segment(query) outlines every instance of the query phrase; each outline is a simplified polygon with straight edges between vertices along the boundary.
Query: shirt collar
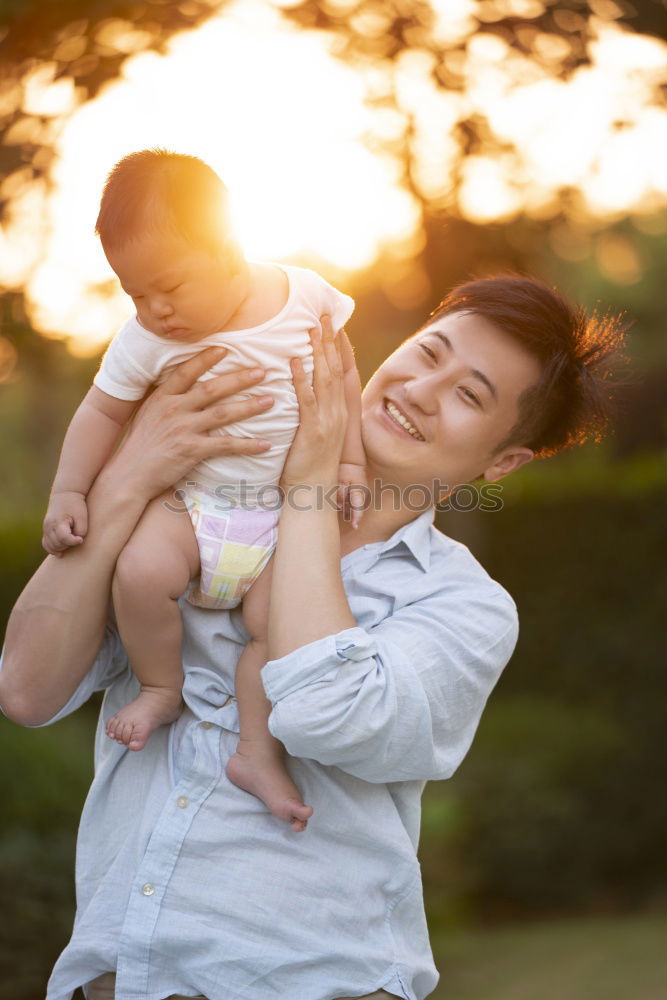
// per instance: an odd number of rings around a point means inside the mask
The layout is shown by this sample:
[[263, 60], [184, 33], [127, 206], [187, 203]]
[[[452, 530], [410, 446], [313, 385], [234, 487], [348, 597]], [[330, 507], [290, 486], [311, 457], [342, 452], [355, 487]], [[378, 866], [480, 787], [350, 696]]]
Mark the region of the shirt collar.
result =
[[425, 573], [430, 568], [431, 550], [431, 528], [435, 515], [435, 507], [426, 510], [416, 518], [400, 528], [388, 539], [380, 544], [377, 551], [378, 558], [383, 554], [401, 545], [405, 546], [416, 560]]

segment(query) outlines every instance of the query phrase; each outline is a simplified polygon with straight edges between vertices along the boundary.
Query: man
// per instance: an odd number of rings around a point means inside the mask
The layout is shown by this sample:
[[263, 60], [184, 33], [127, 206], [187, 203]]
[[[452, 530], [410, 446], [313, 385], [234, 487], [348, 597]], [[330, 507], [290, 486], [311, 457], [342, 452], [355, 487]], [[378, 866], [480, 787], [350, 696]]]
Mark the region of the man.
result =
[[286, 745], [290, 773], [315, 810], [306, 832], [296, 838], [253, 797], [225, 781], [224, 766], [235, 746], [238, 723], [233, 695], [234, 666], [245, 639], [239, 617], [185, 606], [185, 711], [174, 725], [158, 729], [142, 752], [135, 755], [104, 737], [104, 722], [136, 691], [136, 682], [107, 615], [110, 582], [117, 556], [149, 501], [209, 454], [259, 445], [207, 434], [208, 429], [252, 414], [261, 400], [232, 398], [257, 380], [239, 373], [196, 384], [213, 359], [207, 351], [182, 367], [147, 400], [128, 437], [89, 493], [90, 529], [84, 546], [42, 564], [17, 603], [8, 627], [0, 699], [5, 713], [24, 725], [42, 725], [74, 710], [96, 689], [107, 688], [96, 742], [96, 776], [82, 815], [77, 862], [77, 917], [72, 940], [54, 969], [47, 1000], [65, 1000], [78, 985], [90, 984], [91, 999], [144, 1000], [197, 995], [213, 1000], [265, 1000], [280, 996], [304, 1000], [392, 996], [422, 1000], [438, 982], [428, 942], [418, 861], [419, 799], [426, 780], [450, 777], [468, 750], [487, 697], [514, 649], [518, 630], [514, 603], [463, 546], [434, 530], [432, 508], [418, 515], [407, 499], [416, 484], [436, 497], [446, 488], [479, 477], [498, 480], [526, 462], [602, 433], [608, 415], [608, 361], [624, 335], [617, 320], [589, 320], [546, 286], [529, 278], [505, 277], [470, 283], [452, 291], [426, 323], [377, 370], [363, 393], [363, 437], [374, 498], [356, 533], [322, 498], [334, 483], [345, 420], [339, 351], [326, 318], [313, 342], [315, 370], [311, 387], [298, 363], [292, 368], [302, 421], [282, 474], [287, 494], [274, 558], [268, 662], [261, 675], [272, 706], [271, 732]]

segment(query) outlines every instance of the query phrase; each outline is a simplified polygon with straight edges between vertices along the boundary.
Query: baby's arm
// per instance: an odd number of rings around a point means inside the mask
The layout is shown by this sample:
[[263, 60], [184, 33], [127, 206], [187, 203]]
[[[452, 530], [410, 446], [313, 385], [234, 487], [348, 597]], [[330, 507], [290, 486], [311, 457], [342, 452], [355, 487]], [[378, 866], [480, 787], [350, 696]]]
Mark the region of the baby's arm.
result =
[[86, 496], [97, 475], [110, 456], [124, 426], [137, 405], [137, 401], [118, 400], [93, 385], [74, 415], [66, 433], [43, 527], [43, 546], [50, 554], [59, 555], [68, 547], [81, 544], [87, 532], [87, 513]]
[[362, 516], [365, 499], [365, 492], [363, 488], [367, 486], [366, 473], [366, 458], [362, 442], [361, 425], [361, 385], [352, 347], [344, 329], [337, 334], [340, 339], [344, 376], [344, 387], [348, 418], [339, 471], [340, 494], [339, 501], [344, 505], [344, 509], [351, 517], [353, 527], [357, 528]]

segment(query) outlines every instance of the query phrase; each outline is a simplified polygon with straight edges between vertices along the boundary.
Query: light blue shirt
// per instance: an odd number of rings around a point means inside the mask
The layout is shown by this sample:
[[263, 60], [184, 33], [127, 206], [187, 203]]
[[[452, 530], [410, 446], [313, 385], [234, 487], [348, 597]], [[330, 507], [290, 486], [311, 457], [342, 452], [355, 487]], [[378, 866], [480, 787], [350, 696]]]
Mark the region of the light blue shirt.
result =
[[518, 628], [515, 604], [466, 549], [432, 527], [433, 511], [428, 511], [381, 543], [368, 544], [341, 559], [343, 579], [356, 627], [318, 640], [264, 666], [262, 677], [273, 707], [269, 728], [287, 749], [289, 770], [314, 814], [303, 834], [271, 815], [259, 800], [228, 782], [224, 766], [237, 745], [238, 719], [233, 682], [236, 663], [246, 638], [239, 611], [214, 612], [184, 604], [185, 711], [173, 725], [156, 730], [145, 749], [135, 754], [104, 736], [105, 721], [138, 692], [118, 637], [111, 629], [92, 669], [56, 719], [78, 708], [94, 690], [107, 688], [96, 737], [95, 777], [83, 811], [77, 846], [77, 913], [73, 933], [50, 978], [47, 1000], [66, 1000], [74, 989], [106, 971], [117, 970], [116, 1000], [159, 1000], [175, 992], [214, 1000], [330, 1000], [384, 989], [408, 1000], [420, 1000], [433, 991], [438, 979], [428, 939], [417, 851], [421, 794], [426, 780], [449, 778], [469, 749], [485, 702], [515, 646]]

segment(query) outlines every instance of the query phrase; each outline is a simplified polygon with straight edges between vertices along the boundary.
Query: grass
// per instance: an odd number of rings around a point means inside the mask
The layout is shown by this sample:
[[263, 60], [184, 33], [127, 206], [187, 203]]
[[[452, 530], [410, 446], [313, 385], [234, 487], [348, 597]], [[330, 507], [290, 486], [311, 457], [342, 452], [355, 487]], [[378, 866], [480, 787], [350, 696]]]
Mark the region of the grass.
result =
[[432, 935], [432, 943], [441, 977], [439, 985], [431, 996], [435, 1000], [664, 1000], [667, 980], [667, 916], [644, 915], [630, 917], [577, 919], [466, 932], [442, 932]]

